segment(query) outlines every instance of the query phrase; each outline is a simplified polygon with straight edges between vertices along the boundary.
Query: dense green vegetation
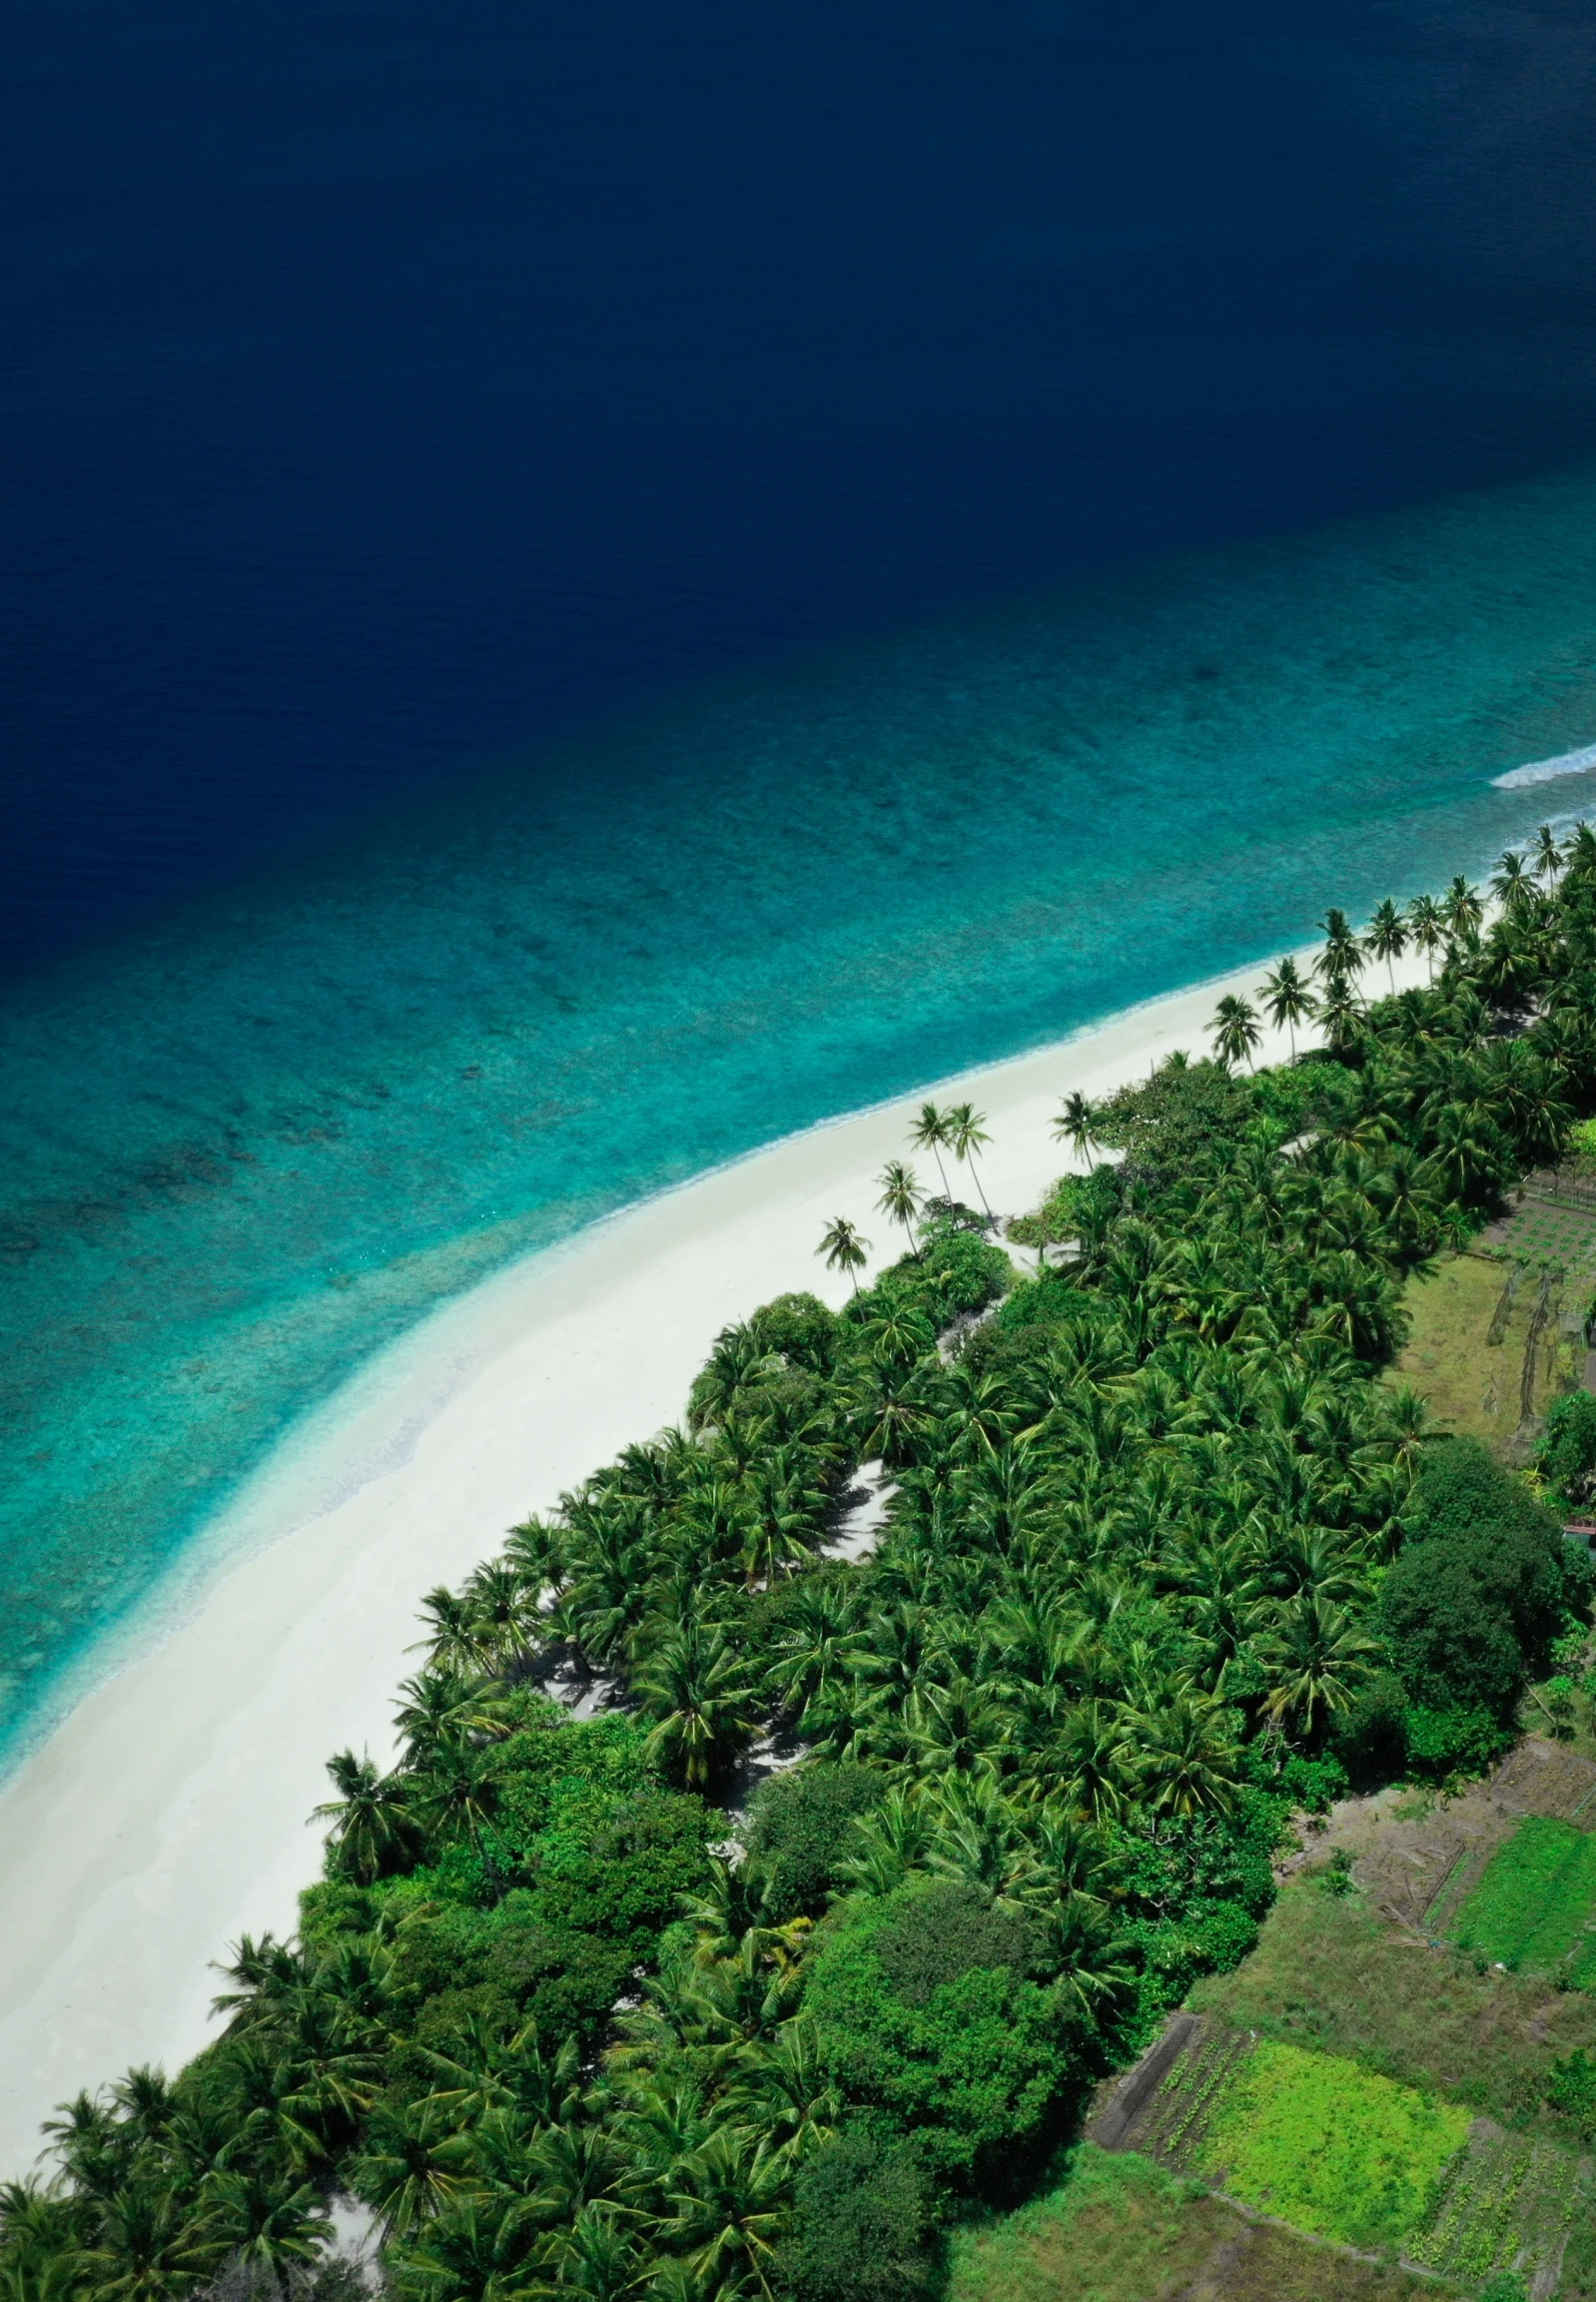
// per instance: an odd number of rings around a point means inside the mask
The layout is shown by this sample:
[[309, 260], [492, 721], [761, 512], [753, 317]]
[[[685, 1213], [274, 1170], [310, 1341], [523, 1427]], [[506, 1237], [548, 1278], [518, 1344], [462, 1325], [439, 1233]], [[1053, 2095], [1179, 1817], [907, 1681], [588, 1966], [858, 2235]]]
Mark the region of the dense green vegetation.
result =
[[[1362, 1004], [1356, 939], [1330, 914], [1319, 995], [1332, 1050], [1257, 1076], [1176, 1058], [1149, 1084], [1062, 1124], [1124, 1153], [1067, 1186], [1030, 1228], [1038, 1267], [1021, 1277], [978, 1214], [944, 1196], [900, 1260], [834, 1314], [812, 1296], [785, 1296], [724, 1333], [692, 1391], [686, 1427], [629, 1448], [455, 1591], [427, 1598], [428, 1660], [402, 1691], [399, 1765], [336, 1758], [326, 1879], [307, 1894], [299, 1941], [237, 1947], [218, 2041], [175, 2081], [144, 2071], [62, 2110], [52, 2174], [0, 2200], [0, 2271], [16, 2299], [178, 2295], [231, 2270], [276, 2279], [321, 2258], [334, 2190], [352, 2191], [382, 2219], [388, 2278], [414, 2302], [506, 2302], [523, 2295], [893, 2302], [933, 2282], [941, 2231], [1045, 2172], [1095, 2079], [1133, 2053], [1197, 1977], [1235, 1965], [1273, 1897], [1270, 1858], [1292, 1805], [1320, 1806], [1353, 1776], [1474, 1765], [1500, 1747], [1552, 1641], [1587, 1612], [1589, 1565], [1522, 1485], [1465, 1441], [1430, 1442], [1419, 1402], [1374, 1380], [1402, 1340], [1401, 1287], [1596, 1105], [1596, 838], [1583, 832], [1534, 879], [1519, 874], [1488, 934], [1470, 891], [1453, 892], [1435, 985]], [[823, 1553], [840, 1495], [873, 1462], [896, 1484], [879, 1547], [855, 1564]], [[774, 1733], [807, 1749], [802, 1769], [759, 1790], [739, 1846], [723, 1813], [754, 1745]], [[613, 1683], [618, 1710], [577, 1723], [536, 1691], [556, 1661]], [[981, 1123], [967, 1108], [924, 1139], [975, 1169]], [[855, 1275], [857, 1235], [832, 1228], [826, 1251]], [[1248, 1060], [1246, 1016], [1229, 1014], [1223, 1044]]]
[[1237, 2197], [1311, 2233], [1363, 2248], [1405, 2249], [1426, 2230], [1439, 2197], [1443, 2177], [1468, 2140], [1471, 2114], [1337, 2057], [1263, 2039], [1237, 2066], [1206, 2128], [1201, 2165]]
[[1552, 1973], [1561, 1971], [1582, 1988], [1596, 1977], [1596, 1943], [1585, 1930], [1596, 1911], [1596, 1838], [1563, 1822], [1531, 1815], [1493, 1857], [1479, 1883], [1460, 1910], [1452, 1930], [1460, 1946], [1511, 1968]]

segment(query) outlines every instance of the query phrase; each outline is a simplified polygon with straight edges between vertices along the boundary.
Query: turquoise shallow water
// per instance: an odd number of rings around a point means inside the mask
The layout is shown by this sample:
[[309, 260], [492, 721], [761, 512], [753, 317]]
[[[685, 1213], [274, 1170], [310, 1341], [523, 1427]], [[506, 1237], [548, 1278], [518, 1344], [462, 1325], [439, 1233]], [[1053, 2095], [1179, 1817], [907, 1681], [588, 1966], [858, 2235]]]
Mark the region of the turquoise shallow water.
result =
[[1056, 1037], [1135, 1001], [1301, 941], [1328, 901], [1359, 911], [1477, 865], [1584, 786], [1495, 791], [1491, 775], [1596, 739], [1596, 474], [1142, 570], [1110, 585], [935, 629], [714, 694], [563, 762], [560, 799], [507, 766], [364, 843], [186, 915], [13, 994], [4, 1022], [3, 1210], [0, 1733], [21, 1749], [83, 1647], [141, 1597], [268, 1446], [368, 1354], [480, 1275], [612, 1206], [819, 1118]]

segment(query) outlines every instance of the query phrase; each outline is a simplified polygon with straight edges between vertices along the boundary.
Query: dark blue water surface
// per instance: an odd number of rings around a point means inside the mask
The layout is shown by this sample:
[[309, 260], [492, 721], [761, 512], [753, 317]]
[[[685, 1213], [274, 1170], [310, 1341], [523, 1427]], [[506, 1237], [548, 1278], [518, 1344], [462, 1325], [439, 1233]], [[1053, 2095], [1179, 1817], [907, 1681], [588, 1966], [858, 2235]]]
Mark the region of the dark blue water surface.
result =
[[19, 0], [7, 15], [0, 144], [6, 191], [0, 268], [6, 958], [44, 956], [473, 756], [536, 740], [711, 673], [1124, 560], [1555, 467], [1592, 446], [1596, 224], [1589, 8], [1120, 0], [1113, 9], [1016, 0]]
[[6, 834], [0, 866], [0, 1765], [38, 1737], [126, 1626], [225, 1551], [228, 1502], [360, 1364], [481, 1275], [624, 1201], [816, 1119], [1055, 1037], [1130, 1001], [1298, 943], [1329, 900], [1354, 910], [1473, 867], [1589, 786], [1494, 787], [1501, 771], [1596, 742], [1596, 36], [1588, 5], [1056, 6], [1053, 0], [18, 0], [0, 57], [0, 598]]

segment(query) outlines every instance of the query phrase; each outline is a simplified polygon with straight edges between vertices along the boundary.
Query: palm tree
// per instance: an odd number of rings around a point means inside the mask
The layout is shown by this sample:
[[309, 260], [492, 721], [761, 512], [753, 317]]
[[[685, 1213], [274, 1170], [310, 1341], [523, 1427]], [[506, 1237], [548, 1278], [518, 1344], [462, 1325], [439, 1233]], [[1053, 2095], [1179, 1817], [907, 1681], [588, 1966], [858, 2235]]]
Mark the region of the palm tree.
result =
[[424, 1595], [418, 1619], [426, 1626], [426, 1635], [408, 1651], [426, 1648], [430, 1666], [459, 1670], [480, 1671], [483, 1660], [479, 1632], [465, 1598], [440, 1585]]
[[870, 1243], [847, 1218], [838, 1216], [828, 1226], [815, 1253], [824, 1255], [828, 1267], [848, 1271], [856, 1295], [859, 1291], [857, 1272], [865, 1264]]
[[991, 1138], [984, 1131], [984, 1115], [977, 1112], [969, 1101], [949, 1108], [947, 1116], [949, 1142], [957, 1159], [963, 1164], [968, 1158], [984, 1209], [990, 1221], [992, 1212], [980, 1178], [978, 1155], [980, 1149], [990, 1144]]
[[1371, 917], [1363, 946], [1373, 957], [1384, 961], [1387, 966], [1390, 992], [1394, 998], [1394, 959], [1401, 956], [1406, 948], [1407, 932], [1404, 922], [1394, 903], [1388, 897], [1378, 905]]
[[1257, 1026], [1256, 1012], [1247, 1001], [1234, 995], [1225, 995], [1218, 1003], [1209, 1028], [1219, 1060], [1227, 1066], [1245, 1055], [1250, 1070], [1253, 1050], [1260, 1044], [1261, 1034]]
[[380, 2215], [388, 2237], [402, 2237], [436, 2213], [460, 2187], [469, 2167], [470, 2137], [456, 2125], [450, 2102], [434, 2092], [407, 2103], [379, 2101], [366, 2130], [360, 2152], [350, 2166], [352, 2190]]
[[208, 2175], [201, 2187], [204, 2235], [230, 2258], [263, 2269], [278, 2279], [289, 2266], [301, 2267], [317, 2261], [331, 2233], [331, 2214], [314, 2184], [270, 2175], [263, 2170], [225, 2169]]
[[458, 1836], [479, 1847], [483, 1833], [491, 1825], [498, 1808], [498, 1784], [484, 1760], [483, 1754], [461, 1738], [441, 1741], [430, 1754], [425, 1772], [414, 1777], [416, 1800], [430, 1828], [451, 1837]]
[[348, 1750], [326, 1763], [340, 1797], [315, 1809], [311, 1820], [332, 1819], [334, 1826], [327, 1839], [339, 1871], [359, 1885], [369, 1885], [382, 1875], [392, 1862], [413, 1846], [416, 1831], [404, 1779], [395, 1775], [383, 1776], [368, 1755], [359, 1760]]
[[171, 2296], [189, 2291], [203, 2274], [219, 2267], [225, 2248], [205, 2232], [195, 2215], [185, 2213], [172, 2186], [147, 2177], [119, 2188], [104, 2208], [96, 2238], [77, 2263], [87, 2289], [107, 2302], [170, 2302]]
[[1332, 1049], [1339, 1051], [1351, 1046], [1357, 1038], [1362, 1012], [1347, 982], [1341, 978], [1330, 978], [1320, 1004], [1320, 1017], [1324, 1025], [1327, 1042]]
[[1443, 940], [1446, 922], [1440, 906], [1432, 896], [1425, 894], [1414, 899], [1408, 907], [1407, 920], [1408, 933], [1415, 947], [1425, 955], [1431, 984], [1434, 980], [1434, 954]]
[[1125, 1745], [1142, 1800], [1154, 1816], [1186, 1817], [1204, 1811], [1226, 1812], [1233, 1806], [1240, 1763], [1239, 1751], [1227, 1728], [1223, 1709], [1214, 1699], [1177, 1693], [1150, 1712], [1132, 1713], [1126, 1724]]
[[1554, 890], [1563, 861], [1562, 850], [1550, 826], [1543, 824], [1537, 828], [1534, 838], [1534, 867], [1539, 875], [1548, 880]]
[[1483, 907], [1476, 890], [1469, 885], [1463, 875], [1458, 875], [1449, 884], [1439, 907], [1448, 929], [1459, 943], [1467, 943], [1477, 931], [1483, 918]]
[[1286, 954], [1263, 983], [1264, 1007], [1276, 1031], [1283, 1026], [1288, 1029], [1291, 1063], [1295, 1060], [1295, 1029], [1298, 1024], [1309, 1020], [1317, 1013], [1317, 1003], [1291, 955]]
[[722, 2127], [672, 2169], [666, 2190], [670, 2213], [659, 2227], [667, 2247], [685, 2250], [685, 2261], [711, 2292], [771, 2297], [776, 2290], [777, 2262], [776, 2243], [784, 2221], [790, 2180], [788, 2159], [762, 2137], [734, 2127]]
[[911, 1130], [910, 1139], [912, 1148], [931, 1151], [936, 1160], [945, 1199], [951, 1199], [951, 1192], [941, 1153], [949, 1142], [948, 1119], [932, 1102], [922, 1104], [918, 1118]]
[[507, 1729], [502, 1714], [506, 1694], [493, 1680], [475, 1673], [428, 1669], [401, 1683], [399, 1693], [406, 1699], [396, 1709], [395, 1724], [405, 1744], [405, 1764], [412, 1769], [423, 1768], [436, 1745], [444, 1738], [462, 1736], [502, 1736]]
[[1320, 924], [1325, 944], [1315, 966], [1315, 973], [1326, 982], [1353, 977], [1361, 966], [1362, 950], [1357, 937], [1340, 909], [1331, 907]]
[[1052, 1132], [1056, 1140], [1068, 1142], [1079, 1156], [1086, 1157], [1098, 1143], [1095, 1133], [1096, 1115], [1090, 1103], [1080, 1091], [1074, 1091], [1064, 1102], [1060, 1113], [1052, 1123]]
[[904, 1161], [894, 1159], [888, 1161], [879, 1180], [883, 1187], [876, 1207], [905, 1228], [911, 1249], [917, 1260], [922, 1259], [915, 1235], [915, 1222], [924, 1200], [915, 1173]]
[[1507, 917], [1516, 917], [1522, 908], [1525, 898], [1533, 894], [1531, 875], [1524, 857], [1515, 851], [1507, 851], [1500, 857], [1497, 871], [1491, 882], [1491, 892]]
[[648, 1746], [650, 1755], [668, 1759], [689, 1791], [702, 1791], [711, 1784], [732, 1752], [753, 1731], [755, 1687], [722, 1628], [686, 1618], [671, 1630], [633, 1679], [633, 1692], [654, 1724]]
[[1380, 1655], [1376, 1642], [1357, 1628], [1348, 1610], [1337, 1606], [1319, 1589], [1304, 1589], [1282, 1613], [1276, 1630], [1264, 1644], [1271, 1689], [1264, 1708], [1276, 1722], [1290, 1721], [1299, 1734], [1310, 1739], [1324, 1718], [1344, 1712]]

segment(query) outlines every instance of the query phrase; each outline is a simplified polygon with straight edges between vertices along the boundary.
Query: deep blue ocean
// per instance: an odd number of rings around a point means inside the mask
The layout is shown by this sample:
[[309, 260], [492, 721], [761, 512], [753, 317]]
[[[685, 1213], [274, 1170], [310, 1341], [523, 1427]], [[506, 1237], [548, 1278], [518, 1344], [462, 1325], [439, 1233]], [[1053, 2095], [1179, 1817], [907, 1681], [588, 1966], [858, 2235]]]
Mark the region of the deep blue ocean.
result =
[[1596, 19], [1581, 5], [1069, 6], [1058, 0], [451, 0], [18, 1], [0, 62], [0, 1741], [38, 1726], [63, 1668], [167, 1567], [249, 1467], [372, 1351], [474, 1278], [615, 1204], [812, 1120], [1063, 1033], [1136, 999], [1300, 941], [1329, 900], [1356, 909], [1478, 865], [1581, 787], [1498, 792], [1491, 775], [1596, 739]]

